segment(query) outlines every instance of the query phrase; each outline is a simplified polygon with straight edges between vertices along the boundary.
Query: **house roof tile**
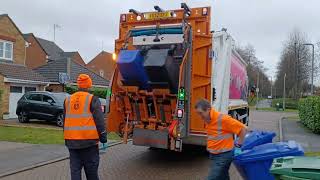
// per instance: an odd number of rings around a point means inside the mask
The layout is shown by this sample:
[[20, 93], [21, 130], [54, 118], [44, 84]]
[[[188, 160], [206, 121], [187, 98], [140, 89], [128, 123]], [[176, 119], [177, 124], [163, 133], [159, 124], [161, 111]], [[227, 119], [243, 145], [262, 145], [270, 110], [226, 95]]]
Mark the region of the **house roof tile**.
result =
[[35, 69], [35, 71], [41, 74], [47, 78], [52, 82], [58, 82], [59, 74], [60, 73], [67, 73], [67, 72], [68, 61], [70, 61], [70, 80], [72, 83], [76, 83], [78, 75], [82, 73], [88, 74], [91, 78], [93, 82], [93, 85], [106, 86], [110, 85], [108, 80], [106, 80], [87, 68], [72, 60], [64, 59], [58, 59], [60, 60], [52, 61], [48, 62], [47, 64]]
[[37, 39], [44, 50], [45, 50], [49, 57], [48, 59], [51, 60], [56, 60], [61, 59], [60, 53], [64, 53], [64, 52], [59, 46], [54, 43], [55, 42], [50, 41], [40, 38], [37, 37]]
[[33, 81], [48, 82], [48, 81], [45, 77], [38, 73], [30, 69], [29, 69], [25, 66], [16, 64], [8, 63], [0, 63], [0, 75], [1, 73], [4, 77], [9, 78], [16, 79]]

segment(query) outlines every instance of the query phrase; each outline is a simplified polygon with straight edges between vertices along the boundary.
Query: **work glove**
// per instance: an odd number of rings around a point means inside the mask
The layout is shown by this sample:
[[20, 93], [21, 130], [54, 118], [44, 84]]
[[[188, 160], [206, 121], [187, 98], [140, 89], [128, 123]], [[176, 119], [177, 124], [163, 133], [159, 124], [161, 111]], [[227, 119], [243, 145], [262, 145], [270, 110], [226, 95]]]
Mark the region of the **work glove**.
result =
[[241, 148], [237, 147], [235, 147], [234, 152], [235, 157], [236, 156], [241, 154], [242, 152]]
[[105, 131], [101, 133], [99, 137], [101, 143], [107, 143], [107, 132]]
[[101, 153], [105, 153], [108, 147], [108, 144], [106, 143], [103, 143], [99, 144], [99, 150]]

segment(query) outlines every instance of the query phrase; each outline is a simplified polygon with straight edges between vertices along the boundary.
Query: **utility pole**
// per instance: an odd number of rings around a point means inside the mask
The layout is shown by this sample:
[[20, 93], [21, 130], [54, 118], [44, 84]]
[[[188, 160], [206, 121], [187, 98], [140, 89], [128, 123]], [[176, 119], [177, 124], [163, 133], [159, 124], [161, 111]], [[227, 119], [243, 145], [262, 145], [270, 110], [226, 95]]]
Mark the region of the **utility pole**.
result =
[[312, 65], [311, 70], [311, 95], [315, 94], [314, 93], [314, 84], [313, 86], [314, 80], [314, 55], [315, 57], [314, 52], [314, 44], [310, 43], [304, 43], [306, 44], [302, 44], [305, 45], [312, 46], [312, 62], [311, 67]]
[[259, 109], [257, 107], [259, 100], [259, 90], [260, 92], [259, 86], [259, 82], [260, 70], [258, 66], [257, 82], [257, 86], [256, 90], [257, 96], [256, 109]]
[[295, 84], [294, 91], [294, 98], [297, 99], [297, 88], [298, 90], [297, 86], [298, 88], [297, 81], [298, 81], [297, 78], [298, 77], [297, 74], [297, 68], [298, 70], [297, 63], [297, 47], [296, 49], [297, 42], [295, 42], [294, 45], [294, 58], [295, 64], [294, 68], [295, 74], [295, 82], [294, 86]]
[[283, 91], [283, 111], [285, 111], [285, 105], [286, 91], [286, 81], [285, 83], [286, 79], [286, 72], [284, 75], [284, 81], [283, 88], [284, 86]]
[[271, 78], [271, 99], [273, 94], [272, 91], [272, 85], [273, 87], [272, 80], [272, 75]]

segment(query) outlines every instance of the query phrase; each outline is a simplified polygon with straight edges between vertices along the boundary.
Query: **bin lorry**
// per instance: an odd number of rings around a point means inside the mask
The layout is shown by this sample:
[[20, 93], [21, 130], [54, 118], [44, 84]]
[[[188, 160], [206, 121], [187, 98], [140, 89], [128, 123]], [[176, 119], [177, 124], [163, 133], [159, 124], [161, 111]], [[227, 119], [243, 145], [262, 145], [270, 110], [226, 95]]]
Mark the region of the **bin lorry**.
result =
[[[194, 106], [197, 100], [204, 98], [210, 101], [221, 111], [224, 107], [226, 113], [230, 113], [241, 119], [248, 110], [246, 105], [233, 104], [233, 100], [217, 98], [218, 101], [214, 101], [215, 97], [221, 96], [225, 97], [228, 90], [230, 75], [231, 60], [224, 64], [225, 73], [214, 60], [214, 52], [212, 44], [214, 38], [210, 29], [210, 21], [211, 7], [190, 8], [183, 2], [180, 9], [174, 10], [165, 10], [155, 5], [155, 12], [140, 12], [131, 8], [127, 14], [120, 14], [119, 37], [115, 42], [115, 51], [116, 67], [110, 82], [110, 90], [107, 94], [108, 107], [107, 108], [107, 122], [108, 132], [118, 132], [126, 143], [128, 138], [132, 139], [132, 143], [136, 145], [180, 151], [182, 150], [182, 144], [206, 145], [206, 134], [204, 121], [197, 115]], [[244, 68], [244, 63], [238, 55], [233, 56], [236, 68]], [[227, 56], [222, 54], [215, 53], [221, 64]], [[240, 81], [235, 77], [234, 83], [237, 89]], [[228, 53], [232, 49], [219, 48]], [[235, 90], [235, 96], [230, 96], [237, 98], [239, 92]]]

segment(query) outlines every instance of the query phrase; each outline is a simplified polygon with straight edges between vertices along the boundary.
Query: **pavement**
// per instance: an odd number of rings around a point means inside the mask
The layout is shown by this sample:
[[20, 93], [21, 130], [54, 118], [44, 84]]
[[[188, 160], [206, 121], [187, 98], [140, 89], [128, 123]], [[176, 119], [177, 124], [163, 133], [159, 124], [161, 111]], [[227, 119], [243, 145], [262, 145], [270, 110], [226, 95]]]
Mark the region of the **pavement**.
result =
[[307, 152], [320, 152], [320, 135], [312, 133], [310, 130], [303, 126], [299, 120], [299, 119], [291, 119], [284, 118], [282, 121], [283, 140], [286, 141], [290, 140], [294, 140], [302, 145], [306, 153]]
[[36, 145], [32, 144], [20, 143], [6, 142], [0, 141], [0, 176], [7, 173], [13, 172], [19, 170], [45, 162], [51, 161], [68, 155], [68, 152], [64, 145]]
[[[194, 146], [184, 146], [184, 152], [180, 153], [162, 150], [156, 150], [145, 147], [135, 146], [128, 144], [121, 144], [108, 148], [107, 153], [105, 153], [100, 155], [100, 159], [99, 174], [101, 179], [116, 180], [122, 179], [137, 180], [151, 179], [160, 180], [175, 179], [173, 180], [205, 179], [208, 173], [209, 161], [204, 147]], [[14, 180], [18, 179], [31, 180], [60, 180], [70, 179], [69, 160], [68, 159], [34, 168], [2, 178], [4, 180]], [[269, 112], [251, 111], [250, 118], [251, 120], [249, 124], [250, 128], [266, 130], [274, 130], [278, 135], [279, 127], [279, 120], [283, 115], [283, 113], [273, 112]], [[231, 180], [240, 180], [242, 179], [234, 167], [232, 166], [230, 170]], [[13, 156], [8, 156], [9, 161], [12, 157]]]
[[277, 134], [275, 138], [274, 137], [274, 141], [280, 141], [279, 121], [282, 117], [285, 117], [294, 115], [296, 113], [286, 112], [278, 112], [262, 111], [258, 111], [252, 110], [250, 111], [249, 120], [249, 129], [253, 129], [267, 131], [272, 131], [276, 133]]

